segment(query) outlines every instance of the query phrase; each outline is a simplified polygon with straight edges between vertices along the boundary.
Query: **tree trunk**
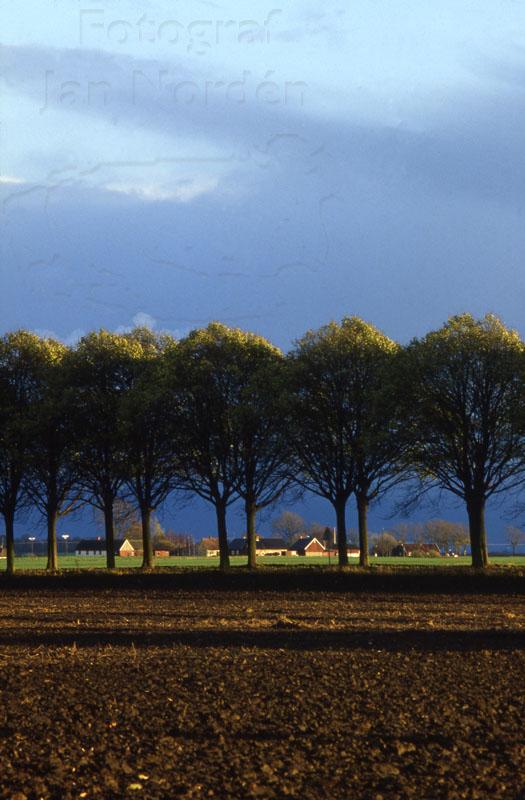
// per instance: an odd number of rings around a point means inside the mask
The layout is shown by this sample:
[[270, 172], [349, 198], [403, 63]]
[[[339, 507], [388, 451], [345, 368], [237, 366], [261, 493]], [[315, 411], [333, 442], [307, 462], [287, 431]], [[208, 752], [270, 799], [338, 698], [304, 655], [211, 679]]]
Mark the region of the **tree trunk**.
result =
[[356, 495], [358, 515], [359, 543], [360, 552], [359, 561], [361, 567], [369, 567], [369, 552], [368, 529], [368, 521], [367, 517], [368, 513], [368, 502], [366, 496], [367, 495], [360, 494]]
[[12, 575], [15, 570], [14, 534], [14, 513], [8, 512], [4, 513], [6, 540], [6, 573]]
[[483, 554], [484, 566], [488, 566], [489, 562], [488, 551], [487, 537], [486, 533], [485, 520], [485, 516], [483, 511], [483, 518], [482, 535], [481, 539], [482, 543], [482, 550]]
[[215, 503], [216, 512], [220, 559], [220, 569], [224, 571], [228, 570], [230, 566], [229, 549], [227, 535], [226, 510], [226, 505], [222, 500]]
[[247, 528], [248, 560], [248, 567], [251, 569], [256, 569], [257, 565], [256, 556], [256, 505], [251, 501], [246, 501], [245, 505]]
[[154, 565], [154, 559], [151, 535], [151, 510], [149, 507], [141, 508], [142, 535], [143, 549], [143, 556], [142, 569], [151, 569]]
[[53, 509], [48, 511], [47, 516], [47, 561], [46, 570], [54, 572], [58, 570], [58, 562], [57, 529], [58, 509]]
[[349, 565], [348, 564], [347, 542], [345, 513], [347, 498], [339, 498], [335, 501], [334, 505], [336, 513], [337, 529], [337, 541], [339, 565], [340, 567]]
[[488, 555], [485, 522], [485, 504], [483, 499], [476, 499], [468, 502], [467, 506], [469, 521], [470, 547], [471, 547], [472, 565], [474, 568], [483, 569], [488, 565]]
[[105, 532], [106, 548], [106, 555], [107, 569], [115, 569], [115, 552], [114, 529], [113, 498], [111, 501], [107, 500], [104, 509]]

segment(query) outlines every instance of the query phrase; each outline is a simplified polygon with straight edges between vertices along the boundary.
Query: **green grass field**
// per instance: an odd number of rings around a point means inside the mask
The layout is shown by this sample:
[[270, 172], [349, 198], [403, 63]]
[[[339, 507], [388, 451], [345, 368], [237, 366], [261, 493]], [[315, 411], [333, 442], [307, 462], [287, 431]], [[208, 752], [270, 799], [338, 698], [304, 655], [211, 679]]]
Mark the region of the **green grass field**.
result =
[[[372, 566], [439, 567], [470, 565], [471, 561], [468, 557], [449, 558], [374, 557], [370, 559]], [[259, 559], [259, 564], [276, 567], [308, 567], [329, 566], [328, 558], [324, 557], [264, 557]], [[218, 567], [219, 558], [195, 557], [172, 557], [156, 559], [157, 567], [198, 567], [207, 568]], [[61, 569], [102, 569], [106, 567], [105, 557], [93, 557], [59, 556], [59, 565]], [[46, 565], [46, 557], [29, 557], [16, 558], [16, 569], [21, 571], [28, 570], [44, 570]], [[490, 562], [495, 565], [525, 566], [525, 556], [491, 557]], [[141, 566], [142, 558], [116, 558], [117, 569], [133, 569]], [[246, 557], [231, 557], [231, 564], [235, 567], [246, 566]], [[357, 566], [358, 560], [351, 558], [349, 563]], [[331, 559], [330, 565], [335, 566], [337, 562]], [[0, 571], [2, 568], [2, 561], [0, 561]]]

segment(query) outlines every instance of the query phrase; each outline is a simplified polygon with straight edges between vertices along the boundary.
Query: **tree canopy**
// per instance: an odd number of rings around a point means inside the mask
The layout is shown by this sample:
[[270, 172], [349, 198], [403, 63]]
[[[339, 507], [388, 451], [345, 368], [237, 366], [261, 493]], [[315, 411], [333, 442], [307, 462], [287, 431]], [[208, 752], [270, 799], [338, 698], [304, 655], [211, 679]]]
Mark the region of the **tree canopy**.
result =
[[[169, 499], [195, 494], [215, 506], [221, 568], [229, 568], [227, 511], [236, 502], [244, 508], [250, 568], [256, 567], [256, 514], [292, 492], [311, 491], [334, 507], [340, 565], [348, 564], [347, 504], [353, 494], [358, 510], [360, 564], [368, 565], [367, 508], [408, 476], [411, 480], [406, 506], [433, 490], [449, 492], [465, 504], [473, 566], [484, 567], [488, 560], [485, 512], [487, 502], [509, 491], [521, 492], [525, 478], [525, 346], [519, 335], [491, 314], [479, 320], [466, 313], [449, 319], [442, 327], [402, 347], [359, 317], [347, 317], [305, 334], [286, 355], [264, 337], [216, 322], [192, 331], [180, 341], [142, 327], [120, 335], [102, 330], [85, 335], [74, 347], [23, 330], [6, 334], [0, 341], [0, 509], [6, 528], [8, 572], [14, 569], [14, 523], [24, 504], [38, 509], [47, 522], [49, 569], [57, 570], [56, 520], [87, 502], [104, 516], [108, 568], [115, 565], [115, 515], [120, 503], [130, 503], [140, 517], [145, 569], [153, 566], [152, 515]], [[465, 547], [465, 532], [461, 525], [433, 521], [416, 536], [440, 541], [442, 549]], [[304, 522], [284, 513], [274, 526], [289, 539], [304, 531]]]
[[452, 318], [441, 328], [411, 342], [404, 352], [404, 366], [399, 378], [410, 388], [405, 409], [405, 419], [412, 438], [408, 458], [419, 482], [415, 495], [434, 486], [449, 492], [465, 502], [469, 521], [470, 541], [473, 563], [477, 567], [484, 567], [488, 561], [485, 521], [485, 506], [489, 498], [522, 485], [525, 467], [524, 428], [525, 407], [525, 346], [517, 333], [507, 328], [493, 314], [476, 321], [469, 313]]
[[400, 473], [399, 456], [401, 446], [394, 422], [397, 405], [390, 376], [392, 362], [399, 350], [398, 345], [375, 328], [356, 317], [350, 317], [308, 333], [298, 341], [290, 357], [289, 423], [293, 432], [292, 440], [295, 459], [294, 473], [298, 481], [307, 489], [325, 498], [333, 505], [336, 514], [339, 563], [347, 565], [346, 507], [349, 498], [354, 492], [358, 503], [360, 527], [360, 552], [363, 566], [368, 563], [368, 543], [366, 519], [368, 504], [379, 496], [396, 481]]

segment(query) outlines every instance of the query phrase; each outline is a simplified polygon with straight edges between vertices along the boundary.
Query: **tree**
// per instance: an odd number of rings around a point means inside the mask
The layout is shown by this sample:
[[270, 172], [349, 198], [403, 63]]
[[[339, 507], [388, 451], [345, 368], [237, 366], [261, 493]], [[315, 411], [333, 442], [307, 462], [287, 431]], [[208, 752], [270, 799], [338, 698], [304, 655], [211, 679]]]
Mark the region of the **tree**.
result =
[[426, 542], [437, 545], [441, 551], [446, 552], [450, 550], [461, 550], [469, 541], [468, 531], [463, 524], [440, 519], [434, 519], [425, 523], [423, 527], [423, 537]]
[[213, 322], [206, 328], [192, 331], [170, 354], [171, 394], [170, 404], [177, 409], [177, 428], [183, 437], [180, 450], [179, 469], [180, 485], [213, 505], [216, 513], [220, 555], [220, 569], [229, 569], [229, 548], [227, 534], [227, 508], [236, 498], [240, 478], [239, 473], [241, 443], [238, 434], [236, 412], [240, 383], [240, 374], [232, 367], [231, 340], [227, 327]]
[[158, 550], [167, 551], [171, 554], [175, 550], [171, 536], [169, 539], [160, 522], [157, 518], [154, 518], [152, 522], [151, 529], [152, 547], [154, 552]]
[[124, 446], [121, 419], [123, 397], [132, 387], [136, 371], [135, 363], [143, 354], [142, 344], [136, 338], [114, 334], [102, 330], [83, 337], [69, 358], [70, 385], [75, 394], [76, 439], [80, 462], [79, 478], [88, 502], [103, 513], [104, 521], [107, 565], [108, 569], [115, 568], [115, 530], [114, 507], [125, 478]]
[[469, 543], [469, 533], [468, 529], [464, 524], [458, 523], [452, 523], [450, 535], [450, 544], [452, 549], [460, 555], [465, 555], [467, 547]]
[[425, 529], [423, 523], [412, 523], [408, 522], [406, 523], [399, 523], [393, 526], [392, 527], [392, 532], [399, 542], [403, 543], [410, 542], [415, 543], [425, 541]]
[[287, 418], [293, 455], [290, 467], [291, 473], [302, 487], [328, 500], [332, 504], [336, 516], [339, 565], [348, 565], [346, 527], [346, 505], [354, 487], [354, 461], [351, 445], [353, 424], [349, 414], [350, 405], [348, 387], [349, 363], [344, 331], [335, 322], [317, 331], [310, 331], [297, 342], [288, 359], [289, 369], [289, 404]]
[[129, 334], [130, 338], [140, 343], [142, 350], [140, 357], [135, 360], [136, 373], [133, 385], [123, 398], [122, 407], [122, 440], [125, 444], [125, 484], [129, 495], [137, 504], [141, 517], [143, 552], [142, 569], [150, 569], [154, 564], [152, 536], [152, 516], [155, 511], [178, 486], [178, 429], [175, 423], [175, 409], [167, 393], [167, 376], [166, 353], [177, 346], [169, 337], [157, 337], [148, 330], [138, 329]]
[[354, 528], [347, 529], [347, 535], [349, 547], [357, 549], [359, 548], [359, 530]]
[[[135, 538], [141, 535], [141, 524], [140, 513], [132, 502], [121, 497], [117, 497], [114, 502], [113, 507], [113, 521], [115, 538]], [[95, 519], [97, 526], [105, 530], [105, 516], [102, 510], [95, 507]]]
[[447, 552], [449, 548], [454, 524], [442, 519], [434, 519], [426, 522], [423, 528], [423, 537], [426, 542], [432, 544], [436, 544], [442, 552]]
[[6, 537], [6, 572], [12, 574], [15, 568], [14, 531], [15, 516], [24, 503], [23, 480], [28, 467], [28, 458], [30, 441], [29, 430], [29, 411], [38, 394], [38, 365], [41, 357], [42, 347], [39, 337], [26, 331], [21, 330], [6, 334], [0, 341], [0, 512], [4, 517]]
[[285, 510], [276, 518], [272, 522], [272, 530], [275, 535], [284, 539], [289, 544], [293, 543], [304, 534], [307, 528], [306, 522], [302, 516], [292, 511]]
[[64, 364], [67, 351], [66, 346], [52, 339], [40, 339], [38, 346], [38, 355], [32, 367], [32, 379], [34, 383], [34, 395], [28, 419], [28, 431], [30, 438], [28, 454], [28, 468], [24, 480], [24, 491], [47, 521], [47, 570], [54, 571], [58, 570], [57, 525], [58, 519], [82, 506], [82, 494], [79, 485], [79, 459], [75, 444], [72, 403], [75, 399], [70, 389]]
[[299, 341], [290, 356], [290, 388], [291, 394], [289, 418], [290, 433], [297, 464], [292, 468], [297, 479], [304, 487], [328, 500], [333, 505], [336, 515], [339, 564], [348, 565], [346, 522], [346, 505], [351, 494], [355, 492], [358, 509], [360, 540], [360, 563], [365, 567], [368, 563], [367, 511], [369, 503], [378, 498], [399, 479], [401, 442], [396, 425], [396, 398], [391, 380], [392, 364], [398, 352], [398, 346], [372, 326], [357, 318], [344, 318], [340, 325], [333, 322], [317, 331], [310, 331]]
[[509, 543], [512, 549], [513, 556], [515, 556], [517, 548], [525, 542], [525, 533], [520, 529], [514, 526], [506, 526], [506, 536]]
[[369, 505], [380, 498], [390, 489], [404, 478], [402, 458], [406, 444], [399, 412], [400, 408], [394, 378], [400, 347], [373, 326], [354, 317], [343, 321], [343, 326], [348, 350], [349, 372], [348, 376], [349, 406], [347, 412], [352, 420], [351, 446], [354, 463], [354, 492], [357, 504], [360, 558], [360, 566], [369, 566], [368, 511]]
[[217, 537], [205, 537], [199, 542], [198, 547], [198, 553], [202, 556], [206, 556], [208, 550], [219, 550], [219, 541]]
[[452, 318], [440, 329], [412, 342], [406, 349], [403, 368], [398, 375], [403, 385], [411, 387], [405, 409], [406, 429], [411, 435], [410, 459], [418, 481], [412, 498], [417, 498], [433, 487], [450, 492], [465, 503], [469, 521], [469, 533], [473, 567], [482, 568], [488, 564], [487, 541], [485, 523], [485, 506], [490, 498], [522, 484], [525, 464], [523, 426], [525, 347], [517, 333], [508, 329], [492, 314], [476, 321], [469, 313]]
[[379, 556], [391, 556], [394, 549], [399, 543], [395, 537], [390, 532], [384, 532], [373, 537], [373, 552]]
[[237, 392], [230, 397], [233, 405], [234, 434], [240, 445], [236, 452], [239, 460], [237, 465], [235, 487], [237, 495], [243, 500], [247, 523], [248, 565], [253, 570], [256, 566], [256, 516], [258, 511], [275, 503], [292, 483], [289, 474], [290, 450], [285, 421], [281, 411], [280, 399], [284, 390], [283, 354], [262, 337], [231, 329], [223, 330], [218, 338], [223, 349], [227, 340], [229, 347], [229, 363], [224, 367], [237, 377], [238, 385]]
[[308, 532], [310, 536], [318, 538], [318, 539], [322, 537], [328, 526], [316, 521], [311, 521], [308, 526]]
[[188, 533], [179, 533], [169, 530], [164, 533], [165, 547], [160, 549], [168, 549], [171, 555], [182, 556], [188, 556], [195, 555], [196, 551], [196, 544], [192, 535]]
[[283, 359], [281, 352], [262, 337], [214, 322], [205, 329], [194, 331], [180, 343], [173, 368], [175, 405], [183, 410], [179, 428], [188, 434], [184, 460], [184, 484], [216, 507], [221, 568], [227, 568], [229, 561], [226, 525], [226, 509], [237, 497], [242, 499], [247, 520], [248, 564], [253, 569], [256, 565], [256, 515], [259, 510], [275, 502], [290, 483], [288, 468], [288, 442], [279, 410], [278, 399], [282, 391]]

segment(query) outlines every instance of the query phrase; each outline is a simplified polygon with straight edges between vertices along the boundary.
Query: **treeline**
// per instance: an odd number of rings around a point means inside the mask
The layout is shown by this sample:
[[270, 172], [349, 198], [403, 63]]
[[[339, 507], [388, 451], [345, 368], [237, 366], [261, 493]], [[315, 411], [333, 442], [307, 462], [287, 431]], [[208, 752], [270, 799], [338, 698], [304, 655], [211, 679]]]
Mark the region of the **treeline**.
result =
[[[463, 524], [435, 518], [422, 522], [412, 522], [398, 523], [379, 533], [369, 533], [371, 552], [378, 555], [387, 556], [391, 555], [393, 550], [400, 545], [434, 545], [444, 554], [451, 552], [464, 555], [469, 542], [468, 528]], [[272, 530], [275, 535], [285, 540], [287, 544], [292, 544], [299, 539], [308, 536], [316, 537], [321, 542], [333, 542], [332, 528], [317, 522], [307, 522], [301, 515], [289, 510], [284, 510], [272, 522]], [[525, 533], [518, 528], [507, 525], [507, 540], [515, 555], [517, 547], [525, 541]], [[347, 531], [350, 548], [359, 548], [359, 530], [351, 528]]]
[[427, 556], [435, 556], [438, 552], [445, 555], [465, 555], [469, 540], [468, 528], [463, 524], [440, 519], [432, 519], [425, 522], [408, 524], [402, 523], [394, 526], [390, 529], [375, 535], [371, 535], [372, 551], [379, 556], [402, 555], [407, 552], [412, 555]]
[[121, 334], [98, 331], [84, 336], [74, 348], [23, 330], [6, 334], [0, 341], [0, 509], [5, 521], [8, 572], [14, 571], [14, 524], [16, 515], [29, 506], [36, 507], [47, 522], [47, 569], [58, 569], [56, 520], [86, 503], [97, 508], [104, 518], [108, 569], [115, 566], [115, 505], [120, 497], [134, 504], [140, 515], [145, 569], [153, 566], [152, 516], [171, 495], [195, 494], [215, 507], [221, 568], [228, 569], [227, 508], [237, 500], [244, 504], [249, 548], [248, 565], [256, 567], [255, 530], [257, 512], [289, 492], [311, 491], [333, 504], [340, 565], [348, 564], [346, 514], [352, 496], [357, 504], [361, 566], [368, 565], [367, 513], [370, 504], [401, 483], [406, 483], [405, 504], [414, 504], [432, 488], [451, 493], [466, 505], [473, 566], [480, 568], [488, 564], [484, 509], [490, 497], [522, 486], [525, 476], [525, 346], [518, 334], [490, 315], [478, 320], [467, 314], [451, 318], [443, 327], [403, 347], [355, 316], [306, 333], [286, 355], [263, 337], [214, 323], [179, 340], [141, 328]]

